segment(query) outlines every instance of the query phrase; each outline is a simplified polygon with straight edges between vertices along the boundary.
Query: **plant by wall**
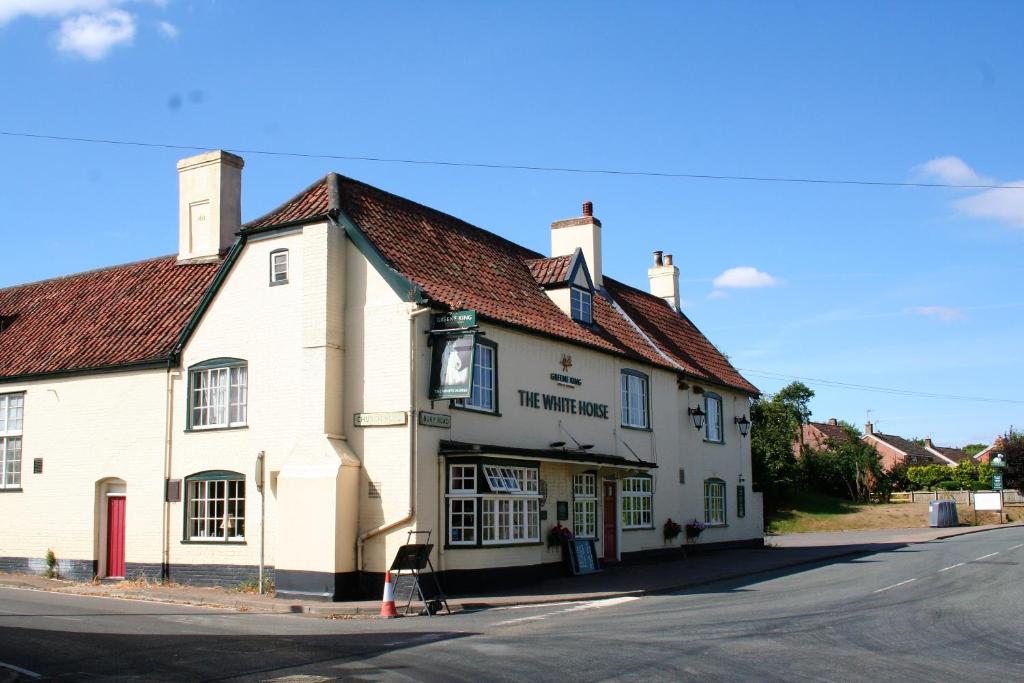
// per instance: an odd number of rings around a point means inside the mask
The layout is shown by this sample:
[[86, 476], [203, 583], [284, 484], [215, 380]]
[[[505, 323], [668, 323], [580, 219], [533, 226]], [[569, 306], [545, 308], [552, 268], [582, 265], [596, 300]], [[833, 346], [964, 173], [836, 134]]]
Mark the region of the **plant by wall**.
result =
[[48, 578], [58, 578], [58, 562], [54, 552], [52, 549], [48, 549], [45, 559], [46, 565], [45, 576]]

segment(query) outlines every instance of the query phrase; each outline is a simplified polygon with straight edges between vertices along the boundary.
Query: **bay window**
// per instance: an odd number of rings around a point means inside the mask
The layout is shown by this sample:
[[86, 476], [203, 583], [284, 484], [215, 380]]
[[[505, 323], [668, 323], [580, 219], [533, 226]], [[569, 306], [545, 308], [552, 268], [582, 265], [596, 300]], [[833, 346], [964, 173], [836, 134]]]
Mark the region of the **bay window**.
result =
[[540, 523], [539, 467], [502, 464], [451, 463], [448, 468], [448, 528], [447, 543], [452, 546], [471, 546], [528, 543], [540, 542]]

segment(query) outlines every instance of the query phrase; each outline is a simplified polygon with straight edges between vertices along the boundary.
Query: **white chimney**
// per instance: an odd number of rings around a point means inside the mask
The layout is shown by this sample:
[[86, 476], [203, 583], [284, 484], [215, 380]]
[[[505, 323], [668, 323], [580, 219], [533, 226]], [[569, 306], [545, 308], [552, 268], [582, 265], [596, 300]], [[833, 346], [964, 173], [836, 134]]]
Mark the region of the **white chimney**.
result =
[[673, 263], [671, 254], [662, 255], [662, 251], [654, 251], [654, 266], [648, 270], [650, 290], [651, 294], [664, 299], [672, 309], [678, 312], [680, 308], [679, 295], [679, 269]]
[[220, 150], [216, 150], [180, 160], [177, 164], [179, 179], [179, 244], [178, 261], [216, 260], [220, 253], [232, 244], [241, 226], [240, 194], [241, 190], [241, 173], [244, 163], [242, 158]]
[[602, 275], [601, 244], [601, 222], [593, 216], [593, 204], [587, 200], [583, 205], [583, 213], [581, 217], [557, 221], [551, 224], [551, 256], [573, 255], [577, 247], [581, 249], [595, 287], [601, 287], [603, 282]]

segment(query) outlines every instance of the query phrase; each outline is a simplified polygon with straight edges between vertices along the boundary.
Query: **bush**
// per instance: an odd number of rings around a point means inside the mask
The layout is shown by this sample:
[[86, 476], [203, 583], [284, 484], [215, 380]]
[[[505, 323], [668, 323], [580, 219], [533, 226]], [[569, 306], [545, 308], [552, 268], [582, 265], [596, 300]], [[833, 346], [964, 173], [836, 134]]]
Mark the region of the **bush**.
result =
[[944, 491], [957, 491], [962, 490], [961, 485], [955, 481], [947, 480], [946, 481], [942, 481], [936, 484], [936, 489]]
[[46, 565], [45, 576], [52, 579], [58, 577], [58, 563], [54, 552], [52, 549], [48, 549], [45, 559]]

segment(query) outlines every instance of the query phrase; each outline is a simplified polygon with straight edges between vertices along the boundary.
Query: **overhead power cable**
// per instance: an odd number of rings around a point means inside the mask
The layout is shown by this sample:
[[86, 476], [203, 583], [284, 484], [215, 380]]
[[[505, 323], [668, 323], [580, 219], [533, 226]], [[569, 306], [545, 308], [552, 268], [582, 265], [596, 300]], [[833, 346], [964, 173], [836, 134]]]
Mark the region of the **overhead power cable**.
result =
[[797, 380], [811, 384], [868, 392], [928, 398], [989, 403], [1018, 404], [1024, 404], [1024, 400], [945, 394], [858, 384], [826, 379], [805, 377], [752, 369], [737, 368], [741, 373], [775, 379]]
[[[1024, 185], [971, 184], [826, 178], [734, 175], [638, 170], [631, 170], [553, 166], [501, 163], [469, 162], [445, 160], [393, 158], [385, 157], [234, 148], [223, 148], [227, 151], [238, 154], [399, 164], [523, 171], [667, 178], [696, 180], [737, 181], [749, 182], [919, 188], [1024, 190]], [[200, 151], [218, 148], [213, 146], [206, 146], [53, 135], [12, 131], [0, 131], [2, 136], [65, 142], [73, 142], [153, 148]]]

